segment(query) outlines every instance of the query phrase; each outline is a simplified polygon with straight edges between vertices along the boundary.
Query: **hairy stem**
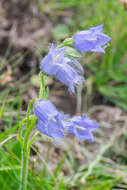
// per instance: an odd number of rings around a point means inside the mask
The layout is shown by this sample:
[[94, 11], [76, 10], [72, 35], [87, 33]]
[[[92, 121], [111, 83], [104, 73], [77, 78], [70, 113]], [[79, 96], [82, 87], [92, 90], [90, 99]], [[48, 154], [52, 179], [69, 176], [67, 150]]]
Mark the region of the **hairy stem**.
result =
[[22, 151], [21, 166], [20, 179], [20, 183], [19, 190], [27, 190], [27, 186], [28, 172], [28, 164], [29, 158], [30, 146], [28, 146], [30, 138], [30, 135], [32, 130], [35, 125], [36, 120], [36, 116], [31, 119], [33, 120], [30, 120], [30, 112], [32, 105], [32, 104], [34, 101], [35, 100], [31, 100], [29, 105], [28, 107], [27, 114], [27, 118], [26, 129], [25, 134], [23, 140], [23, 142], [21, 144]]
[[28, 172], [28, 162], [27, 153], [24, 149], [24, 151], [22, 151], [22, 155], [21, 166], [21, 172], [20, 177], [21, 183], [20, 181], [20, 186], [19, 190], [26, 190], [27, 186], [27, 182]]

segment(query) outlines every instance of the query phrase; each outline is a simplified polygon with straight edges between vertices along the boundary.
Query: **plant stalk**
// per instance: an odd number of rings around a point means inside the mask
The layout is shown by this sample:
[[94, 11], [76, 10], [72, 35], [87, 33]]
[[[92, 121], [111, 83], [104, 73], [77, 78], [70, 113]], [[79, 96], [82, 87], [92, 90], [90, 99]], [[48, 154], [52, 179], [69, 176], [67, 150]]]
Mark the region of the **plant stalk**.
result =
[[22, 153], [21, 168], [20, 182], [20, 186], [19, 190], [26, 190], [27, 189], [27, 185], [28, 171], [28, 161], [27, 154], [26, 150], [23, 150]]
[[[27, 118], [26, 131], [24, 136], [23, 141], [21, 144], [22, 151], [21, 166], [20, 179], [20, 183], [19, 190], [27, 190], [28, 173], [28, 164], [29, 158], [30, 148], [29, 143], [30, 139], [30, 135], [32, 130], [35, 125], [36, 121], [36, 116], [31, 119], [33, 120], [30, 120], [30, 112], [32, 104], [35, 101], [33, 100], [32, 99], [28, 107], [27, 114]], [[34, 138], [33, 139], [34, 141]]]

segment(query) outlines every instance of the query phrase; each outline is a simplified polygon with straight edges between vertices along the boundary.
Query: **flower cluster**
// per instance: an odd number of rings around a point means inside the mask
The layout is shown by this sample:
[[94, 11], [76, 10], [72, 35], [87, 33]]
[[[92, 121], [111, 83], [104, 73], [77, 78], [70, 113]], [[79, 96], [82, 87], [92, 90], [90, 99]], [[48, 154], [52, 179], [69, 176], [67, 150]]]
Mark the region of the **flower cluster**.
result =
[[[86, 115], [80, 116], [76, 116], [70, 117], [58, 111], [54, 105], [48, 100], [42, 100], [37, 104], [36, 104], [34, 108], [34, 112], [37, 117], [37, 129], [42, 133], [50, 137], [56, 142], [58, 138], [64, 138], [66, 132], [75, 136], [76, 136], [78, 140], [83, 141], [81, 140], [86, 140], [93, 141], [94, 139], [92, 133], [92, 131], [99, 127], [97, 123], [89, 119]], [[75, 88], [83, 84], [84, 80], [83, 76], [84, 72], [83, 68], [78, 61], [73, 58], [68, 57], [66, 54], [66, 47], [59, 48], [55, 48], [53, 43], [50, 48], [49, 53], [42, 59], [41, 64], [41, 68], [42, 72], [50, 76], [54, 76], [61, 82], [66, 85], [71, 93], [75, 93]], [[82, 52], [94, 52], [105, 53], [105, 46], [111, 39], [110, 37], [102, 33], [103, 25], [99, 25], [101, 26], [93, 27], [88, 30], [81, 31], [74, 35], [73, 42], [73, 47]]]
[[64, 134], [67, 133], [69, 133], [77, 137], [79, 141], [86, 140], [93, 141], [93, 138], [92, 131], [99, 127], [99, 125], [95, 122], [91, 120], [85, 115], [83, 117], [77, 116], [70, 118], [57, 110], [55, 106], [48, 100], [43, 100], [38, 103], [40, 104], [35, 105], [34, 109], [34, 113], [36, 114], [38, 118], [37, 123], [37, 129], [42, 133], [50, 137], [57, 143], [59, 138], [64, 138]]

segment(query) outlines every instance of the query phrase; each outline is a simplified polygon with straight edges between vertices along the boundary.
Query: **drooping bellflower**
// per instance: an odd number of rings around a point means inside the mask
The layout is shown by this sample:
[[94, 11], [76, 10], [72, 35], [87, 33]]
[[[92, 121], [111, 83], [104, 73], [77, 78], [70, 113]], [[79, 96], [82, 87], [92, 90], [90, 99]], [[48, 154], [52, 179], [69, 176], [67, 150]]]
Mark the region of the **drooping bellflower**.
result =
[[90, 52], [105, 53], [105, 50], [104, 50], [106, 46], [105, 46], [111, 39], [112, 38], [102, 33], [102, 30], [104, 25], [103, 24], [95, 27], [89, 28], [91, 29], [81, 31], [74, 35], [74, 44], [75, 48], [79, 50], [81, 52]]
[[85, 115], [83, 117], [79, 116], [75, 116], [70, 119], [70, 120], [71, 121], [66, 124], [67, 125], [67, 129], [68, 133], [69, 133], [77, 137], [79, 141], [87, 140], [91, 141], [95, 141], [94, 140], [93, 136], [92, 131], [99, 127], [99, 125], [95, 122], [90, 119]]
[[63, 83], [67, 86], [70, 92], [74, 93], [75, 91], [75, 87], [78, 85], [82, 85], [83, 81], [84, 81], [83, 74], [83, 69], [79, 62], [74, 59], [67, 58], [65, 55], [65, 47], [57, 49], [55, 49], [54, 44], [52, 44], [48, 54], [42, 59], [41, 64], [41, 68], [42, 72], [45, 72], [46, 74], [51, 76], [52, 75], [56, 77], [56, 79], [57, 79]]
[[87, 140], [92, 141], [94, 140], [92, 133], [92, 131], [99, 127], [99, 125], [95, 122], [91, 120], [85, 115], [83, 117], [79, 116], [75, 116], [71, 118], [70, 118], [57, 110], [55, 106], [48, 100], [43, 100], [36, 104], [34, 108], [34, 113], [36, 114], [37, 118], [37, 129], [42, 133], [51, 138], [57, 143], [60, 142], [57, 140], [64, 138], [64, 132], [69, 133], [77, 137], [79, 141]]
[[63, 120], [66, 116], [57, 110], [55, 106], [48, 100], [43, 100], [36, 104], [34, 108], [34, 112], [38, 119], [37, 120], [37, 128], [39, 131], [47, 136], [51, 137], [55, 142], [60, 138], [64, 138], [64, 132], [63, 134], [64, 128], [64, 127], [62, 123], [62, 118]]

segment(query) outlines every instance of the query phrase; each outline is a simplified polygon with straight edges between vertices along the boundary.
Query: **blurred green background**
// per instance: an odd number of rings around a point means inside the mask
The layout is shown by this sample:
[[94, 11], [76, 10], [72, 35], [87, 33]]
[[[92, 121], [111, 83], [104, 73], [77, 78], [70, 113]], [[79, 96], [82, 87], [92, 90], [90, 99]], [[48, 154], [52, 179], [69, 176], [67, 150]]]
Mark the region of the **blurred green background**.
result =
[[[84, 65], [86, 82], [82, 93], [82, 113], [84, 111], [99, 123], [101, 127], [96, 133], [95, 142], [91, 144], [87, 142], [80, 143], [71, 137], [63, 144], [58, 148], [44, 136], [40, 135], [32, 145], [29, 172], [29, 181], [28, 190], [57, 190], [74, 189], [85, 190], [96, 190], [127, 189], [127, 130], [127, 55], [127, 11], [120, 0], [100, 0], [96, 1], [90, 0], [54, 0], [50, 1], [46, 0], [28, 0], [24, 1], [14, 0], [10, 1], [4, 0], [0, 2], [0, 106], [0, 185], [2, 190], [9, 189], [18, 189], [21, 158], [21, 152], [19, 143], [16, 137], [19, 126], [19, 121], [24, 117], [28, 103], [30, 98], [37, 98], [40, 84], [38, 75], [40, 67], [40, 61], [47, 52], [51, 43], [54, 42], [57, 44], [78, 31], [87, 29], [104, 23], [104, 33], [112, 37], [111, 43], [106, 49], [106, 54], [85, 53], [82, 58], [78, 58], [82, 65]], [[65, 88], [57, 81], [53, 79], [47, 78], [46, 83], [51, 91], [50, 98], [56, 105], [61, 110], [72, 115], [76, 113], [78, 107], [75, 103], [79, 98], [69, 94]]]

